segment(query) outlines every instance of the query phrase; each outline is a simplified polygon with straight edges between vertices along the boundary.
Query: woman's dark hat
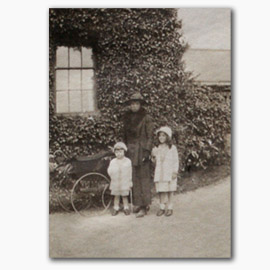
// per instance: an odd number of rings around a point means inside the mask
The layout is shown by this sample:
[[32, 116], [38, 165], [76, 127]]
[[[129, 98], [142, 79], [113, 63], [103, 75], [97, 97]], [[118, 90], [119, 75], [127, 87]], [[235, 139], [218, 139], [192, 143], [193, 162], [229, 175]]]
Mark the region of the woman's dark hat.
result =
[[133, 101], [139, 101], [143, 104], [147, 104], [146, 103], [142, 95], [138, 92], [137, 92], [133, 94], [132, 94], [129, 99], [126, 103], [129, 103]]

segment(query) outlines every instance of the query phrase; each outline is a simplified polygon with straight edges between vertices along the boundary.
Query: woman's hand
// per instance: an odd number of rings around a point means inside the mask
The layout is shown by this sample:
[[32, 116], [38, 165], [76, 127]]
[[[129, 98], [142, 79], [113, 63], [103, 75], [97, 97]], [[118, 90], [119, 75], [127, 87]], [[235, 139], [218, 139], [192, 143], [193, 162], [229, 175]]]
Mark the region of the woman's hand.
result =
[[142, 162], [148, 161], [150, 158], [150, 151], [146, 150], [144, 150], [143, 153], [143, 157]]

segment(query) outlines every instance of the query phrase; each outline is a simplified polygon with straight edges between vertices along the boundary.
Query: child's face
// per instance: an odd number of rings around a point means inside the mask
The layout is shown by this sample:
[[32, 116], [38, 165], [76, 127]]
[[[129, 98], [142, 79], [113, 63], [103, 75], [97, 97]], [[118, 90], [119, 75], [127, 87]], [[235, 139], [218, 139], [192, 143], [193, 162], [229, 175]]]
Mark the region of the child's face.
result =
[[141, 105], [139, 101], [132, 101], [130, 105], [131, 111], [134, 112], [138, 112], [140, 108]]
[[123, 158], [125, 154], [123, 149], [116, 149], [115, 151], [115, 155], [117, 159], [122, 159]]
[[166, 142], [167, 138], [166, 134], [163, 132], [159, 132], [158, 137], [160, 143], [162, 144]]

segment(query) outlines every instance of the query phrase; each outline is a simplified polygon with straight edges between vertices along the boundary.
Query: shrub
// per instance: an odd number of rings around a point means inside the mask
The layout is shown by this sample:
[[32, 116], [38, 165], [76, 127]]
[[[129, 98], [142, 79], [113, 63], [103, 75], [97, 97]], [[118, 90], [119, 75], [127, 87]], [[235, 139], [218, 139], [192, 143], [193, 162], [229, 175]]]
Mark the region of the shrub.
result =
[[185, 108], [183, 111], [183, 116], [185, 123], [182, 128], [185, 130], [180, 130], [180, 136], [181, 140], [180, 143], [183, 148], [183, 167], [191, 169], [198, 168], [206, 168], [210, 165], [219, 165], [224, 164], [227, 160], [228, 162], [230, 157], [226, 147], [226, 135], [230, 133], [230, 128], [231, 124], [230, 117], [230, 104], [226, 101], [222, 92], [220, 91], [215, 91], [216, 86], [212, 87], [208, 86], [201, 86], [187, 93], [185, 101]]

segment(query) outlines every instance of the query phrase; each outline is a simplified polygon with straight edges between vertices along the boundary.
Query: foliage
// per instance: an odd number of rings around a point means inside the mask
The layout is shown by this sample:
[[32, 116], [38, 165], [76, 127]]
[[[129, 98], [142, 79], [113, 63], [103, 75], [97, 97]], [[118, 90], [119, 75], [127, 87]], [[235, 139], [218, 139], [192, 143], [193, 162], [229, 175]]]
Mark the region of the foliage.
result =
[[[133, 91], [140, 91], [148, 104], [147, 109], [154, 119], [156, 127], [165, 124], [169, 125], [175, 130], [176, 138], [183, 168], [204, 168], [213, 163], [222, 163], [225, 158], [224, 145], [224, 135], [230, 130], [230, 115], [229, 106], [220, 106], [225, 103], [221, 95], [205, 87], [197, 87], [191, 79], [189, 74], [184, 71], [181, 59], [186, 47], [181, 40], [181, 35], [179, 31], [181, 24], [177, 19], [175, 9], [50, 9], [50, 55], [50, 102], [49, 140], [51, 153], [58, 149], [62, 149], [69, 157], [75, 155], [89, 155], [107, 147], [122, 137], [122, 124], [121, 117], [126, 109], [124, 103]], [[96, 64], [95, 73], [99, 114], [94, 116], [79, 115], [75, 116], [65, 116], [55, 114], [54, 70], [55, 56], [55, 50], [57, 46], [92, 46]]]
[[[180, 130], [180, 140], [183, 147], [183, 155], [184, 159], [183, 168], [202, 168], [206, 169], [209, 165], [221, 165], [230, 159], [230, 153], [228, 153], [226, 146], [226, 135], [230, 133], [230, 128], [231, 124], [230, 117], [230, 103], [226, 101], [222, 92], [218, 86], [200, 86], [186, 95], [185, 104], [184, 116], [185, 121], [184, 130]], [[226, 86], [222, 88], [227, 88]]]

